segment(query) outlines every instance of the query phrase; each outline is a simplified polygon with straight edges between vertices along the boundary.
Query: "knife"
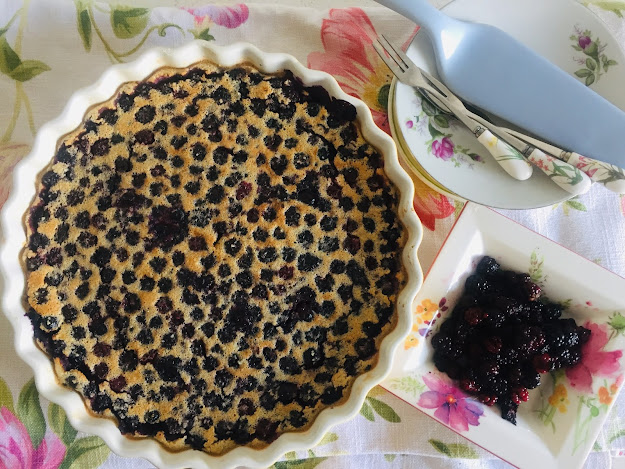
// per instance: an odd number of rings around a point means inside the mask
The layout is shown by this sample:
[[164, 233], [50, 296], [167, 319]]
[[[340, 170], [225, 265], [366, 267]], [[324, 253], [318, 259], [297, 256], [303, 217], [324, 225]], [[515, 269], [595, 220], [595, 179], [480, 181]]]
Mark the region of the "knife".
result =
[[447, 16], [429, 4], [427, 0], [376, 0], [420, 25], [429, 38], [435, 54], [438, 73], [442, 80], [456, 95], [481, 108], [565, 149], [573, 149], [592, 158], [625, 168], [625, 147], [621, 138], [625, 132], [625, 113], [614, 105], [539, 55], [504, 32], [493, 26], [457, 20]]
[[[575, 196], [583, 194], [589, 190], [592, 183], [590, 177], [568, 162], [560, 160], [544, 152], [531, 143], [522, 140], [507, 129], [496, 126], [468, 110], [459, 98], [451, 93], [441, 82], [424, 71], [421, 71], [422, 76], [426, 78], [445, 94], [435, 89], [419, 90], [434, 101], [435, 105], [439, 105], [449, 110], [471, 130], [477, 138], [501, 163], [508, 162], [525, 162], [523, 156], [547, 175], [554, 183], [567, 192]], [[506, 142], [501, 140], [495, 135], [480, 125], [488, 127]]]

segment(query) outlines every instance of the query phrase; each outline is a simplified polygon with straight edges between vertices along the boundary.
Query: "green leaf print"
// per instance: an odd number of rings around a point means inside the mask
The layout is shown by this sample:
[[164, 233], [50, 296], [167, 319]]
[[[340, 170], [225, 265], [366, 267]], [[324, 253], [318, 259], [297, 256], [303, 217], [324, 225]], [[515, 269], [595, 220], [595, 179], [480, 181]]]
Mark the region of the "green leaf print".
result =
[[0, 377], [0, 408], [5, 407], [14, 414], [15, 413], [12, 394], [5, 381]]
[[103, 441], [99, 437], [92, 436], [76, 440], [68, 447], [65, 458], [59, 469], [78, 469], [97, 468], [108, 458], [110, 451]]
[[610, 59], [611, 60], [606, 60], [604, 63], [604, 70], [607, 71], [609, 66], [617, 65], [618, 63], [617, 61]]
[[75, 439], [77, 432], [70, 424], [64, 411], [58, 404], [50, 403], [48, 410], [48, 419], [50, 426], [52, 429], [66, 446], [69, 446]]
[[613, 433], [608, 439], [608, 440], [610, 444], [614, 442], [616, 440], [624, 436], [625, 436], [625, 429], [621, 429]]
[[388, 84], [385, 84], [380, 88], [378, 92], [377, 99], [378, 103], [383, 110], [387, 110], [388, 106], [388, 100], [390, 88], [390, 84], [386, 83]]
[[428, 129], [432, 138], [435, 139], [438, 137], [443, 137], [446, 135], [434, 127], [431, 122], [428, 122]]
[[447, 445], [444, 443], [438, 440], [430, 439], [429, 442], [437, 451], [448, 456], [451, 454], [449, 449]]
[[584, 211], [586, 213], [587, 209], [584, 204], [578, 201], [572, 199], [567, 201], [567, 205], [572, 208], [579, 211]]
[[594, 73], [590, 70], [586, 69], [581, 69], [574, 72], [577, 77], [583, 78], [594, 75], [592, 74]]
[[336, 433], [332, 432], [327, 432], [321, 440], [317, 445], [318, 446], [319, 446], [331, 443], [338, 440], [340, 438], [339, 437]]
[[587, 59], [586, 60], [586, 65], [589, 70], [595, 70], [597, 66], [595, 61], [593, 59], [589, 58]]
[[436, 116], [439, 112], [438, 108], [437, 108], [426, 99], [418, 92], [416, 92], [421, 101], [422, 110], [424, 111], [427, 116], [432, 117]]
[[51, 70], [49, 66], [42, 62], [37, 60], [26, 60], [21, 63], [9, 73], [10, 77], [20, 82], [24, 82], [29, 80], [42, 73]]
[[21, 12], [20, 8], [13, 16], [6, 25], [2, 28], [0, 28], [0, 37], [4, 35], [10, 28], [12, 24], [17, 18]]
[[401, 419], [397, 413], [387, 404], [377, 399], [368, 396], [367, 400], [376, 413], [386, 420], [392, 423], [397, 423], [401, 422]]
[[442, 128], [447, 128], [449, 127], [449, 123], [446, 116], [440, 114], [435, 116], [434, 117], [433, 119], [436, 125]]
[[360, 410], [360, 414], [368, 420], [373, 422], [375, 419], [373, 411], [369, 405], [365, 402], [364, 401], [363, 405]]
[[0, 36], [0, 72], [9, 75], [14, 69], [20, 65], [21, 60], [17, 54], [6, 40], [5, 36]]
[[530, 263], [529, 272], [531, 281], [535, 283], [540, 283], [542, 279], [543, 275], [542, 269], [544, 261], [544, 257], [542, 255], [539, 260], [537, 251], [533, 251], [530, 257]]
[[137, 36], [144, 30], [147, 25], [149, 13], [149, 9], [143, 8], [118, 7], [111, 10], [111, 23], [115, 36], [121, 39], [128, 39]]
[[395, 454], [386, 454], [385, 453], [384, 458], [387, 462], [392, 462], [396, 459], [397, 455]]
[[583, 50], [584, 54], [591, 57], [597, 55], [598, 51], [598, 41], [593, 41], [584, 49]]
[[328, 458], [325, 457], [314, 457], [316, 458], [311, 458], [295, 460], [283, 461], [276, 462], [272, 467], [272, 469], [312, 469], [319, 465], [322, 462]]
[[89, 11], [85, 6], [82, 1], [76, 1], [77, 16], [77, 20], [78, 30], [85, 49], [88, 53], [91, 49], [92, 29], [90, 16]]
[[[29, 80], [50, 68], [42, 62], [33, 60], [22, 61], [20, 57], [22, 40], [25, 27], [28, 10], [28, 2], [25, 1], [23, 8], [19, 9], [5, 27], [0, 29], [0, 72], [8, 76], [14, 80], [15, 84], [15, 97], [13, 107], [13, 111], [8, 123], [7, 127], [0, 138], [0, 142], [8, 142], [11, 138], [18, 121], [19, 116], [23, 106], [26, 112], [26, 119], [31, 132], [34, 135], [36, 131], [32, 110], [29, 99], [23, 87], [22, 82]], [[20, 20], [14, 40], [14, 49], [9, 43], [6, 37], [6, 33], [14, 21], [19, 16]], [[2, 102], [6, 105], [8, 100], [6, 99]]]
[[196, 32], [192, 30], [189, 31], [194, 35], [195, 39], [199, 39], [207, 41], [211, 41], [216, 39], [210, 33], [209, 28], [205, 28], [199, 32]]
[[608, 324], [613, 330], [615, 334], [625, 335], [625, 317], [619, 312], [615, 312], [609, 319]]
[[567, 217], [569, 214], [571, 209], [583, 212], [588, 211], [585, 205], [577, 200], [578, 196], [576, 196], [566, 201], [561, 204], [555, 204], [554, 209], [561, 205], [564, 213]]
[[429, 442], [437, 451], [451, 458], [476, 459], [480, 458], [475, 450], [465, 444], [459, 444], [455, 443], [449, 444], [444, 443], [438, 440], [430, 439]]
[[615, 14], [617, 17], [622, 18], [624, 17], [622, 11], [625, 11], [625, 2], [621, 0], [609, 0], [607, 1], [593, 1], [583, 3], [586, 5], [592, 4], [606, 11], [609, 11]]
[[447, 446], [452, 453], [452, 457], [456, 458], [473, 459], [478, 459], [479, 457], [476, 451], [472, 449], [472, 448], [465, 444], [457, 444], [448, 444]]
[[43, 439], [46, 431], [46, 424], [41, 407], [39, 399], [39, 395], [33, 377], [22, 389], [18, 398], [17, 411], [18, 416], [28, 431], [34, 448], [37, 448]]
[[595, 81], [595, 75], [590, 75], [592, 76], [588, 76], [585, 80], [585, 85], [588, 86], [592, 85]]
[[404, 392], [409, 393], [414, 397], [421, 392], [425, 391], [425, 385], [421, 383], [417, 377], [411, 376], [406, 376], [401, 378], [396, 378], [391, 381], [391, 385], [393, 389], [396, 389]]

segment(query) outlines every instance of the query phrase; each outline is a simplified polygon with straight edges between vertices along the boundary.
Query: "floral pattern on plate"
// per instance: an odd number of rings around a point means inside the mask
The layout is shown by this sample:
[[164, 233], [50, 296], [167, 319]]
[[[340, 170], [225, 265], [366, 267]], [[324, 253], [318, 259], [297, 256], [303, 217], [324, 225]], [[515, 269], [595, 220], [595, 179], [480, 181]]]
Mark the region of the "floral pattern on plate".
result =
[[429, 135], [430, 138], [425, 141], [428, 153], [444, 161], [452, 162], [454, 167], [458, 167], [464, 165], [471, 167], [476, 163], [483, 163], [483, 159], [480, 155], [461, 145], [453, 142], [453, 131], [459, 127], [463, 127], [455, 119], [446, 114], [423, 98], [415, 91], [416, 96], [414, 102], [417, 112], [414, 117], [406, 120], [404, 125], [408, 129], [420, 132], [423, 135]]
[[413, 321], [414, 319], [412, 330], [404, 342], [404, 348], [409, 349], [418, 345], [419, 343], [419, 337], [425, 337], [431, 325], [435, 319], [440, 317], [442, 312], [443, 313], [448, 310], [447, 299], [444, 297], [439, 300], [438, 304], [434, 303], [430, 299], [426, 299], [416, 306], [413, 316]]
[[463, 392], [456, 386], [444, 375], [432, 373], [422, 376], [422, 380], [429, 389], [420, 395], [417, 405], [427, 409], [435, 409], [434, 416], [443, 423], [455, 430], [461, 432], [469, 430], [469, 425], [474, 426], [479, 425], [479, 418], [484, 415], [483, 406]]
[[587, 87], [600, 80], [601, 76], [609, 71], [611, 67], [618, 64], [618, 62], [610, 58], [604, 53], [606, 46], [598, 37], [592, 39], [593, 34], [589, 29], [582, 30], [579, 25], [575, 25], [574, 32], [569, 39], [574, 42], [571, 47], [581, 53], [574, 57], [575, 62], [584, 67], [574, 72], [577, 77], [583, 80]]
[[582, 348], [582, 361], [573, 367], [551, 373], [551, 393], [546, 391], [547, 387], [540, 386], [539, 390], [542, 404], [536, 411], [543, 424], [551, 427], [554, 433], [557, 431], [558, 416], [571, 410], [576, 412], [574, 424], [574, 438], [573, 455], [589, 436], [589, 428], [593, 419], [607, 413], [609, 407], [623, 382], [623, 376], [620, 363], [623, 354], [622, 350], [605, 350], [612, 338], [616, 338], [618, 334], [609, 321], [605, 324], [598, 324], [587, 321], [582, 325], [591, 331], [590, 339]]

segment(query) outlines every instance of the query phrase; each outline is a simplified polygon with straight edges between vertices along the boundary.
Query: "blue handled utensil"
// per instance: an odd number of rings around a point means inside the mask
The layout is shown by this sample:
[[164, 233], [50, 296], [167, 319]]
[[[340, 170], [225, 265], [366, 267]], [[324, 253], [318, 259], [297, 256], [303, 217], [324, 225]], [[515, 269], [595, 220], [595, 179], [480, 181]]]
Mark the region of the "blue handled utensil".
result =
[[622, 138], [625, 133], [625, 113], [541, 56], [496, 27], [454, 19], [441, 12], [424, 0], [376, 0], [420, 25], [429, 38], [435, 54], [437, 70], [441, 79], [453, 92], [469, 102], [534, 134], [559, 146], [620, 167], [625, 167], [625, 145]]

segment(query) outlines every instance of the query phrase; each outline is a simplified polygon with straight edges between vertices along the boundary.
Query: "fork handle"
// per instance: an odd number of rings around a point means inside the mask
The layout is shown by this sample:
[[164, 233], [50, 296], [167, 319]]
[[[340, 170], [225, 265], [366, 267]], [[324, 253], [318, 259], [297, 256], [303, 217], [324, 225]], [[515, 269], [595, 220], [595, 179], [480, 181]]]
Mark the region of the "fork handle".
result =
[[528, 179], [532, 174], [532, 167], [522, 154], [512, 147], [501, 140], [488, 130], [484, 130], [477, 136], [477, 140], [487, 149], [503, 169], [512, 177], [522, 181]]
[[570, 164], [546, 154], [538, 149], [531, 147], [533, 151], [527, 156], [528, 160], [544, 172], [550, 179], [564, 190], [573, 195], [580, 195], [588, 191], [591, 187], [592, 183], [589, 177], [574, 166]]
[[609, 190], [616, 193], [621, 194], [625, 194], [625, 171], [622, 169], [610, 164], [590, 158], [586, 157], [574, 152], [565, 152], [559, 157], [564, 161], [574, 166], [589, 176], [592, 181], [602, 184]]

